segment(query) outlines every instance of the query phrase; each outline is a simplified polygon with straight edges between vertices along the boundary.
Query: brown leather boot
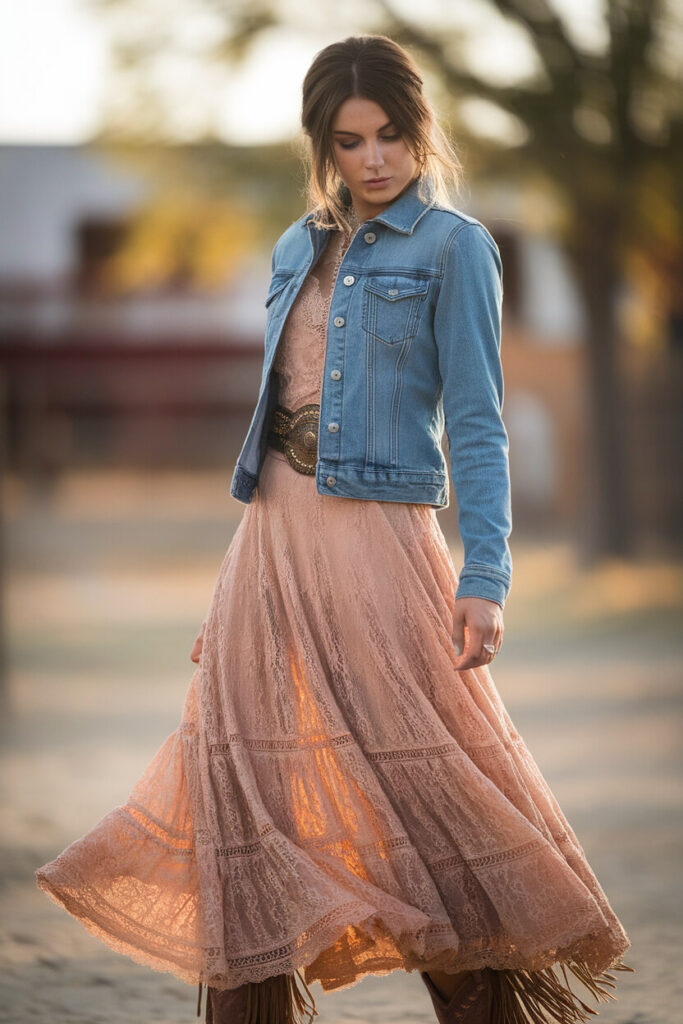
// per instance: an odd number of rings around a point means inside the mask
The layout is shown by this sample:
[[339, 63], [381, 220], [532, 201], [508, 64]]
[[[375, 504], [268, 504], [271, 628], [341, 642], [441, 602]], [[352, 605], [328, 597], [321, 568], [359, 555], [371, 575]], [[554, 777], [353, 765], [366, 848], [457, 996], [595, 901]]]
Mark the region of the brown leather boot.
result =
[[[309, 1024], [318, 1013], [314, 998], [299, 971], [270, 977], [259, 983], [248, 982], [233, 989], [222, 990], [207, 985], [205, 1024]], [[200, 983], [197, 1011], [197, 1017], [201, 1012], [201, 993], [202, 987]]]
[[207, 985], [206, 991], [206, 1011], [205, 1020], [206, 1024], [245, 1024], [249, 982], [229, 990], [220, 990]]
[[445, 998], [437, 988], [427, 972], [419, 973], [430, 994], [439, 1024], [489, 1024], [491, 1015], [490, 996], [490, 988], [485, 982], [483, 972], [479, 970], [468, 972], [467, 978], [463, 981], [450, 1000]]

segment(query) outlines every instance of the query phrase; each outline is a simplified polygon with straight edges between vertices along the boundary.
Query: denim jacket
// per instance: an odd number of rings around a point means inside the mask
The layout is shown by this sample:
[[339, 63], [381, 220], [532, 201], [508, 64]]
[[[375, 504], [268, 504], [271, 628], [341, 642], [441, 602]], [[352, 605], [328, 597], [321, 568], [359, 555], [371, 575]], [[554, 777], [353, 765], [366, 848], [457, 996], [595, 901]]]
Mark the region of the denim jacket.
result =
[[[484, 225], [474, 217], [417, 196], [417, 179], [381, 213], [362, 224], [345, 253], [332, 291], [320, 398], [320, 421], [315, 479], [317, 492], [330, 497], [424, 503], [437, 509], [449, 506], [448, 468], [440, 442], [446, 429], [451, 473], [457, 501], [458, 524], [465, 554], [455, 597], [479, 596], [504, 606], [511, 584], [512, 563], [508, 540], [512, 528], [507, 433], [502, 420], [503, 380], [501, 361], [502, 266], [497, 245]], [[307, 276], [324, 247], [330, 232], [313, 227], [311, 212], [296, 220], [278, 239], [272, 253], [272, 276], [265, 304], [267, 308], [263, 370], [256, 407], [234, 471], [229, 493], [243, 503], [251, 502], [265, 454], [271, 413], [278, 399], [273, 360], [286, 318]]]

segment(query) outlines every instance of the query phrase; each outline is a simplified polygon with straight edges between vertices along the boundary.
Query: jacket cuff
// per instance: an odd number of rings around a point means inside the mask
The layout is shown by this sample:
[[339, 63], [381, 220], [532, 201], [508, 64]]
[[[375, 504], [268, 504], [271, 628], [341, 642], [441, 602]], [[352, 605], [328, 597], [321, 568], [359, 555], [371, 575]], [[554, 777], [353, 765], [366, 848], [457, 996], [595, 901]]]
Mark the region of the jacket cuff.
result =
[[503, 609], [511, 587], [511, 578], [505, 573], [488, 566], [483, 572], [479, 569], [464, 567], [459, 575], [455, 598], [466, 597], [478, 597], [497, 602]]
[[257, 478], [240, 467], [236, 466], [230, 486], [230, 495], [240, 501], [246, 504], [250, 504], [252, 500], [254, 491], [257, 485]]

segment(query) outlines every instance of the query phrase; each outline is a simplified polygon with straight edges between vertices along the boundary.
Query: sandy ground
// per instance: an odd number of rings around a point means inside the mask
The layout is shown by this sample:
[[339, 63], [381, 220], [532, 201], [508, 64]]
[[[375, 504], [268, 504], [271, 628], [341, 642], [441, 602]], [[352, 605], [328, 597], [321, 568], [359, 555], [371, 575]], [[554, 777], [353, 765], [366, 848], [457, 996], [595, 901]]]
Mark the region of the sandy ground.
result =
[[[218, 568], [244, 507], [227, 496], [227, 474], [141, 478], [120, 475], [69, 479], [48, 501], [9, 482], [5, 489], [8, 667], [1, 750], [2, 813], [1, 826], [0, 1020], [18, 1024], [195, 1021], [196, 990], [169, 975], [151, 971], [108, 949], [35, 887], [32, 872], [89, 829], [112, 807], [121, 804], [163, 740], [176, 728], [192, 668], [188, 653], [209, 602]], [[683, 1018], [683, 985], [680, 964], [683, 945], [681, 730], [681, 611], [683, 607], [683, 567], [667, 558], [642, 558], [635, 564], [613, 562], [589, 573], [581, 569], [570, 545], [558, 539], [538, 542], [512, 537], [515, 580], [505, 613], [505, 643], [492, 672], [508, 709], [578, 835], [591, 864], [634, 945], [625, 958], [637, 973], [618, 975], [618, 1001], [596, 1007], [604, 1024], [673, 1024]], [[314, 983], [320, 1024], [425, 1024], [435, 1021], [430, 1001], [417, 975], [398, 971], [385, 977], [370, 976], [352, 988], [328, 996]], [[462, 564], [457, 542], [453, 542], [454, 564]]]

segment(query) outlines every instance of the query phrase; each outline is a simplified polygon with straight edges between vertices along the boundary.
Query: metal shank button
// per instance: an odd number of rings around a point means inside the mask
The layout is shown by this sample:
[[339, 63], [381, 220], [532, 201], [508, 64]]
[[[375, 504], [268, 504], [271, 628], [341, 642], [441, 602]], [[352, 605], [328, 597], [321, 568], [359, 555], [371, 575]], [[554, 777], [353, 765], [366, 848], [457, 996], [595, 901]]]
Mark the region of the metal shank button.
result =
[[342, 375], [340, 370], [338, 369], [333, 369], [330, 374], [331, 378], [334, 380], [338, 380], [340, 379]]
[[368, 232], [364, 234], [364, 239], [366, 243], [371, 244], [376, 241], [376, 234], [372, 232]]
[[334, 487], [336, 484], [336, 477], [332, 476], [328, 476], [326, 479], [326, 482], [329, 487]]
[[354, 284], [355, 282], [355, 277], [351, 275], [348, 275], [344, 277], [343, 282], [345, 286], [350, 286]]
[[334, 326], [339, 327], [343, 327], [345, 323], [345, 321], [343, 317], [339, 316], [334, 318]]
[[335, 422], [331, 422], [328, 426], [328, 431], [333, 433], [338, 432], [339, 428], [339, 424]]

